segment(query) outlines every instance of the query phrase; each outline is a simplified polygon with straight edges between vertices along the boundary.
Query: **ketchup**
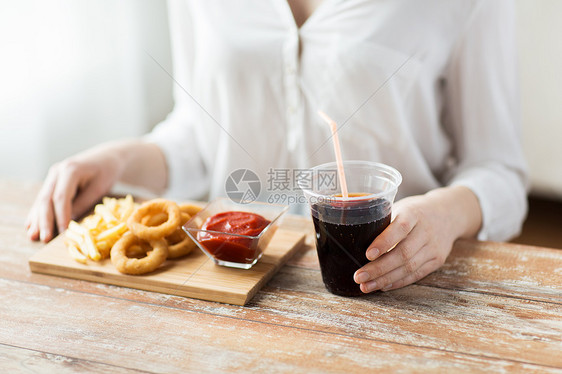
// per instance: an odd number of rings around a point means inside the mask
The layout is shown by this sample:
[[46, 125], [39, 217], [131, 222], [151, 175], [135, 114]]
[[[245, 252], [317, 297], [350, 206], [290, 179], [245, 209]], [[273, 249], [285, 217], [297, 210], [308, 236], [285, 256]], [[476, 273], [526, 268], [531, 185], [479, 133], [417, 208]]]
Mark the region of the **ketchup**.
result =
[[257, 247], [257, 241], [252, 240], [252, 238], [241, 237], [227, 234], [235, 234], [247, 236], [257, 236], [269, 225], [270, 221], [257, 214], [247, 212], [233, 211], [227, 211], [212, 216], [206, 219], [201, 228], [203, 230], [215, 231], [220, 233], [202, 232], [198, 232], [197, 240], [217, 259], [224, 261], [239, 263], [252, 263], [256, 257]]

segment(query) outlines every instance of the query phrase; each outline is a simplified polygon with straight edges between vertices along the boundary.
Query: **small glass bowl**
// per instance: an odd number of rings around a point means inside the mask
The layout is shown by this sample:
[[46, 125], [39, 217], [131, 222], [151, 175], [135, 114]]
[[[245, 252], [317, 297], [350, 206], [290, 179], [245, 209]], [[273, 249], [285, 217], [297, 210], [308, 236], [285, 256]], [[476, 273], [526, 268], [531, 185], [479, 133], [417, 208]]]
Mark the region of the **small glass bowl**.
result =
[[[261, 257], [264, 251], [277, 229], [281, 221], [282, 217], [288, 209], [289, 206], [257, 202], [242, 204], [236, 203], [227, 198], [218, 198], [210, 203], [190, 219], [183, 227], [184, 230], [200, 249], [218, 265], [229, 267], [245, 269], [250, 269]], [[207, 218], [219, 213], [228, 211], [235, 211], [255, 213], [270, 221], [270, 223], [256, 236], [251, 236], [200, 229]], [[229, 251], [215, 251], [215, 253], [203, 243], [199, 241], [199, 233], [207, 233], [211, 234], [215, 237], [226, 242], [231, 242], [235, 241], [238, 247], [243, 242], [244, 251], [237, 253], [229, 253]]]

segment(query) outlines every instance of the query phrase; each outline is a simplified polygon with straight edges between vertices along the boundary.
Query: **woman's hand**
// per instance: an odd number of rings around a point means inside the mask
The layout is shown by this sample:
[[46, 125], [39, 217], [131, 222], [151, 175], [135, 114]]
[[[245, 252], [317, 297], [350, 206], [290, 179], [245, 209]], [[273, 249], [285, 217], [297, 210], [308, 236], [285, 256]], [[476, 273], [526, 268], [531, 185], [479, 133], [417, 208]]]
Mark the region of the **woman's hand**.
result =
[[119, 180], [143, 186], [160, 192], [165, 186], [167, 177], [165, 159], [157, 146], [139, 141], [123, 141], [104, 144], [78, 154], [52, 166], [29, 213], [26, 225], [28, 236], [33, 240], [50, 241], [55, 235], [57, 231], [61, 232], [66, 229], [70, 220], [80, 216], [90, 209], [95, 202], [108, 193], [114, 184]]
[[477, 199], [470, 189], [460, 186], [432, 190], [424, 195], [405, 198], [397, 202], [393, 207], [394, 220], [373, 242], [367, 250], [367, 257], [371, 262], [355, 272], [354, 278], [363, 292], [367, 293], [377, 290], [387, 291], [405, 286], [417, 281], [439, 268], [444, 263], [452, 248], [453, 244], [458, 238], [475, 236], [480, 229], [482, 218], [479, 204]]
[[100, 148], [93, 149], [76, 155], [53, 165], [49, 170], [45, 181], [29, 213], [27, 220], [28, 236], [33, 240], [40, 240], [47, 242], [53, 238], [57, 228], [60, 233], [67, 227], [70, 220], [84, 213], [98, 200], [109, 191], [118, 178], [121, 172], [120, 162], [116, 154]]

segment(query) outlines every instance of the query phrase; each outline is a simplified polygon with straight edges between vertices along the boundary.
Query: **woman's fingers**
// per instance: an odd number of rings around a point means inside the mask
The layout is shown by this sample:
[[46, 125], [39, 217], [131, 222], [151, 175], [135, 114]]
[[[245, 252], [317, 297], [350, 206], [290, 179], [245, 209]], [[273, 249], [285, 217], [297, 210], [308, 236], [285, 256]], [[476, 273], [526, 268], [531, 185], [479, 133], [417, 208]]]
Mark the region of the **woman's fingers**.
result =
[[[61, 233], [68, 225], [69, 221], [84, 213], [100, 198], [109, 191], [124, 169], [124, 163], [127, 162], [122, 156], [130, 153], [126, 149], [139, 156], [135, 156], [136, 170], [144, 170], [144, 162], [150, 162], [152, 153], [145, 155], [146, 148], [142, 142], [124, 142], [122, 143], [110, 143], [87, 150], [60, 162], [50, 168], [44, 183], [30, 211], [26, 225], [29, 237], [34, 240], [48, 241], [54, 237], [57, 227]], [[156, 168], [163, 166], [157, 163]]]
[[101, 188], [104, 187], [93, 181], [92, 180], [92, 183], [86, 185], [81, 188], [80, 194], [77, 195], [73, 202], [72, 211], [72, 218], [79, 217], [86, 213], [102, 196], [108, 192], [110, 188]]
[[396, 218], [391, 223], [372, 243], [369, 247], [366, 252], [367, 259], [372, 261], [390, 250], [398, 243], [405, 239], [415, 227], [417, 222], [414, 214], [397, 214]]
[[39, 222], [39, 232], [40, 240], [44, 242], [48, 242], [53, 238], [54, 234], [54, 215], [52, 202], [50, 198], [47, 203], [43, 202], [38, 208]]
[[26, 224], [27, 234], [30, 239], [36, 241], [34, 240], [39, 240], [39, 230], [37, 220], [37, 214], [35, 213], [36, 207], [36, 203], [34, 203], [31, 208], [26, 220]]
[[57, 227], [60, 233], [67, 227], [71, 217], [73, 199], [76, 193], [80, 179], [78, 167], [72, 167], [71, 163], [66, 162], [62, 162], [51, 167], [34, 203], [28, 217], [28, 236], [33, 240], [40, 240], [46, 242], [50, 241], [55, 235]]
[[73, 168], [67, 168], [61, 171], [55, 187], [53, 191], [52, 200], [55, 218], [59, 234], [66, 229], [71, 218], [72, 207], [73, 199], [77, 192], [77, 188], [79, 180], [79, 176], [77, 174], [77, 170]]
[[434, 258], [421, 265], [416, 272], [412, 273], [406, 273], [406, 276], [383, 286], [381, 288], [382, 291], [388, 291], [400, 288], [411, 284], [423, 278], [441, 267], [444, 263], [438, 258]]
[[39, 231], [38, 226], [35, 219], [31, 217], [32, 213], [30, 211], [30, 218], [28, 218], [27, 229], [27, 234], [30, 239], [35, 241], [40, 239], [39, 238]]
[[58, 166], [54, 164], [50, 169], [34, 203], [28, 217], [28, 235], [31, 240], [37, 240], [48, 241], [51, 237], [52, 239], [54, 222], [53, 218], [51, 197], [56, 183], [56, 178]]
[[366, 292], [370, 292], [376, 289], [380, 289], [386, 285], [405, 276], [404, 272], [415, 272], [424, 263], [429, 260], [430, 256], [427, 251], [422, 251], [429, 240], [422, 229], [415, 226], [408, 236], [399, 242], [394, 249], [371, 262], [367, 264], [357, 271], [354, 278], [356, 282], [365, 285]]
[[426, 275], [422, 271], [426, 263], [430, 262], [434, 259], [427, 247], [422, 245], [410, 259], [403, 259], [404, 254], [399, 253], [400, 249], [397, 245], [395, 249], [381, 257], [379, 261], [385, 260], [389, 264], [388, 268], [383, 264], [370, 263], [378, 270], [379, 275], [372, 275], [367, 282], [361, 283], [361, 290], [366, 293], [378, 290], [385, 290], [397, 284], [401, 280], [406, 278], [418, 280], [422, 278]]

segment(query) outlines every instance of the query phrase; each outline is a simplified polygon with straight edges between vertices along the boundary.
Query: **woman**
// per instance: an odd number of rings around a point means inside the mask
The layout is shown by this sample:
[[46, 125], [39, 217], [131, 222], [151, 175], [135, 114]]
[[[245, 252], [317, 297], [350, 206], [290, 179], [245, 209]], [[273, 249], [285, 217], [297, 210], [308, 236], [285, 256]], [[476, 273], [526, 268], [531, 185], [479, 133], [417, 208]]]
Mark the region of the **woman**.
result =
[[168, 118], [143, 139], [112, 142], [77, 155], [52, 167], [29, 215], [28, 232], [31, 239], [51, 240], [56, 228], [63, 231], [71, 218], [84, 212], [119, 180], [180, 198], [214, 197], [224, 193], [224, 182], [230, 173], [240, 168], [251, 169], [264, 181], [271, 170], [306, 168], [333, 160], [329, 129], [316, 114], [320, 108], [340, 123], [339, 134], [344, 159], [360, 159], [382, 162], [396, 168], [404, 175], [390, 225], [370, 246], [366, 256], [372, 261], [356, 272], [354, 278], [364, 292], [399, 288], [417, 281], [442, 266], [457, 238], [477, 237], [481, 239], [505, 240], [517, 234], [526, 213], [526, 174], [518, 130], [513, 3], [509, 1], [424, 0], [396, 1], [343, 0], [195, 1], [173, 1], [170, 8], [175, 108]]

